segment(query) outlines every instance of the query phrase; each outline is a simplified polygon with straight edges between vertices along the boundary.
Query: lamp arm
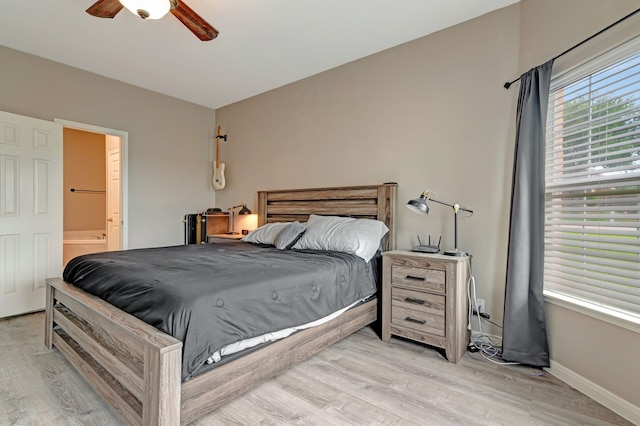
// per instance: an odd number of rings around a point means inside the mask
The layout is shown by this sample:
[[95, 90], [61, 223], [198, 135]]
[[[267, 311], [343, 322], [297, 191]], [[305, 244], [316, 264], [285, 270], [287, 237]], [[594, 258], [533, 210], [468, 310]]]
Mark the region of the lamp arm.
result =
[[426, 198], [427, 200], [441, 204], [453, 208], [455, 213], [456, 213], [461, 210], [464, 211], [468, 212], [473, 214], [473, 210], [468, 209], [459, 205], [460, 204], [450, 204], [436, 199], [430, 198], [428, 194], [427, 193]]
[[434, 202], [450, 207], [454, 208], [454, 205], [446, 203], [436, 199], [431, 198], [428, 196], [425, 198], [430, 201]]

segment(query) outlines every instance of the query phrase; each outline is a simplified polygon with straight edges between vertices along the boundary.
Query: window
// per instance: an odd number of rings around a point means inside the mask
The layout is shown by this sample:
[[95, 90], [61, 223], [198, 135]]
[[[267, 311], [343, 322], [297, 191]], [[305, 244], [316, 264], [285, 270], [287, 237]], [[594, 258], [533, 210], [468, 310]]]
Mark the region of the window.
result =
[[634, 40], [559, 77], [552, 80], [546, 136], [545, 197], [545, 289], [629, 314], [640, 320], [640, 41]]

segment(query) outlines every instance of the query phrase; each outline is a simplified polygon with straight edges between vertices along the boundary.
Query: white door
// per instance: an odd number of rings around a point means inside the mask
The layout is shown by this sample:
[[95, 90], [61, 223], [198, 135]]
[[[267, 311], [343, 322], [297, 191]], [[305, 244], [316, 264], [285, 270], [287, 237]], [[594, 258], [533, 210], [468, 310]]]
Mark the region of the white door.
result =
[[62, 232], [63, 228], [62, 189], [62, 128], [60, 124], [4, 112], [0, 112], [0, 318], [45, 309], [45, 278], [62, 275]]
[[120, 174], [120, 138], [107, 135], [107, 186], [107, 249], [111, 251], [120, 249], [120, 233], [121, 229], [120, 225], [121, 221], [120, 214], [120, 187], [121, 183]]

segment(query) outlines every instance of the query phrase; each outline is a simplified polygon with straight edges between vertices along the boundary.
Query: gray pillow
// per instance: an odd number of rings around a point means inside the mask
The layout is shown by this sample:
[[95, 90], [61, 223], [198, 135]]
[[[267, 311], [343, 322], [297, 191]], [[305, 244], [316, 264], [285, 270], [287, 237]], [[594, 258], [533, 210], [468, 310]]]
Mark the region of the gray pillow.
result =
[[288, 224], [281, 230], [275, 239], [274, 245], [280, 250], [291, 249], [298, 241], [302, 236], [306, 229], [306, 225], [296, 221]]
[[378, 220], [316, 215], [311, 214], [307, 222], [307, 230], [293, 248], [297, 249], [326, 250], [343, 252], [357, 255], [367, 262], [373, 257], [380, 246], [381, 240], [389, 230], [384, 223]]

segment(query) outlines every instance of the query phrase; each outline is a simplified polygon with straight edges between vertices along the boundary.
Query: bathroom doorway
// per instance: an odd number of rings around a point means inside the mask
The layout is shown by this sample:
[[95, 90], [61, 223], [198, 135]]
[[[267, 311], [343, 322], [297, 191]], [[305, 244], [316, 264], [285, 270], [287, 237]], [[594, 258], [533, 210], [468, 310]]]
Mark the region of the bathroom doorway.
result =
[[120, 206], [121, 180], [120, 176], [121, 168], [121, 142], [119, 137], [109, 135], [105, 135], [105, 150], [106, 172], [106, 228], [107, 250], [110, 251], [118, 250], [121, 248], [120, 243]]
[[63, 175], [64, 206], [63, 223], [63, 265], [78, 255], [98, 252], [127, 249], [127, 235], [126, 231], [127, 205], [126, 199], [127, 189], [126, 155], [127, 151], [127, 133], [110, 129], [60, 120], [55, 120], [63, 125]]

